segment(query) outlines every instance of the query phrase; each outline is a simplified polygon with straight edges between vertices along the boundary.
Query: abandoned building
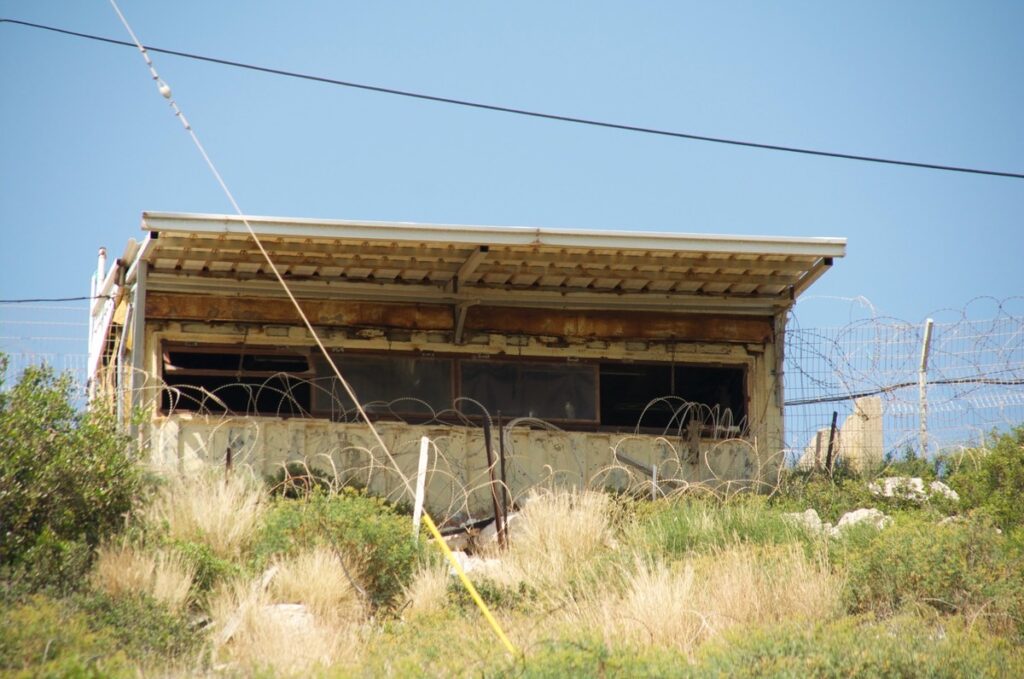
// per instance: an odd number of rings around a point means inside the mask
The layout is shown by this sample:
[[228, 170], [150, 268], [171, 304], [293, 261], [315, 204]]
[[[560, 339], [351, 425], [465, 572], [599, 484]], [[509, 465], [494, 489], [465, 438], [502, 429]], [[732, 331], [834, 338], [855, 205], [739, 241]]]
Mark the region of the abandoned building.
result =
[[[621, 488], [635, 482], [675, 484], [702, 481], [757, 481], [775, 473], [784, 439], [782, 373], [786, 317], [795, 300], [845, 252], [845, 239], [761, 237], [541, 229], [251, 217], [247, 219], [406, 475], [416, 474], [420, 436], [427, 435], [433, 444], [427, 479], [427, 505], [443, 517], [471, 517], [489, 512], [494, 463], [488, 464], [487, 444], [499, 451], [512, 497], [542, 482]], [[247, 465], [270, 476], [287, 462], [303, 462], [397, 499], [406, 491], [393, 473], [239, 216], [143, 213], [141, 242], [131, 240], [120, 258], [108, 264], [103, 250], [94, 280], [89, 343], [90, 398], [110, 403], [125, 423], [144, 415], [136, 429], [154, 465], [187, 468], [209, 463]]]

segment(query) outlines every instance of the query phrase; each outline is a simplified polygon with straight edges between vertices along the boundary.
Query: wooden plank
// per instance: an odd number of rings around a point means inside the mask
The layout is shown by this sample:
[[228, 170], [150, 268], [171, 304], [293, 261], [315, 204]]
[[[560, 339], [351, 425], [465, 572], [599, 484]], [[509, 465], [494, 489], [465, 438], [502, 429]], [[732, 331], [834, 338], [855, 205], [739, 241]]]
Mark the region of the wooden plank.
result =
[[651, 312], [535, 310], [529, 309], [476, 306], [469, 309], [465, 325], [467, 330], [514, 334], [539, 335], [572, 338], [633, 339], [652, 339], [709, 342], [737, 342], [762, 344], [770, 341], [773, 335], [772, 317], [683, 314]]
[[[146, 298], [146, 316], [148, 320], [167, 320], [221, 322], [243, 322], [296, 325], [300, 322], [296, 311], [288, 300], [250, 297], [236, 297], [152, 292]], [[300, 300], [301, 306], [314, 325], [331, 326], [376, 327], [450, 331], [453, 326], [451, 307], [440, 305], [416, 304], [392, 304], [369, 302], [351, 302], [327, 300]]]
[[[545, 310], [486, 306], [470, 306], [465, 310], [464, 329], [470, 331], [550, 336], [570, 338], [647, 339], [712, 342], [767, 343], [774, 336], [771, 317], [691, 314], [657, 312]], [[260, 298], [152, 292], [145, 298], [147, 319], [212, 322], [241, 322], [298, 325], [299, 318], [288, 300]], [[454, 331], [455, 325], [451, 306], [438, 304], [398, 304], [306, 299], [299, 302], [314, 325], [322, 326], [395, 328], [431, 331]]]

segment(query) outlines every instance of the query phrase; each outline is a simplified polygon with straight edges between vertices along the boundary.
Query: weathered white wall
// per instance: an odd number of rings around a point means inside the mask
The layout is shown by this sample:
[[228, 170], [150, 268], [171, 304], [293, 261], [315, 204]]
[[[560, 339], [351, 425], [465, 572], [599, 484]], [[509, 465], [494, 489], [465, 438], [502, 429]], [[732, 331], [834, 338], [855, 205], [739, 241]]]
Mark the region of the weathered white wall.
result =
[[[247, 466], [260, 475], [273, 475], [287, 463], [297, 462], [338, 474], [340, 479], [366, 485], [372, 492], [397, 500], [411, 499], [394, 468], [365, 425], [310, 419], [204, 416], [188, 413], [156, 418], [150, 423], [151, 463], [160, 469], [191, 470], [204, 465], [224, 466], [229, 448], [234, 465]], [[513, 497], [518, 499], [535, 487], [552, 484], [582, 487], [625, 489], [649, 484], [650, 476], [616, 460], [616, 452], [647, 467], [657, 464], [661, 493], [670, 493], [682, 483], [769, 480], [773, 470], [762, 469], [754, 448], [746, 442], [701, 440], [696, 457], [681, 440], [644, 435], [584, 432], [553, 432], [516, 428], [506, 436], [507, 481]], [[482, 429], [475, 427], [409, 425], [383, 422], [375, 424], [397, 465], [410, 480], [416, 472], [420, 436], [427, 436], [433, 442], [427, 484], [428, 507], [440, 517], [478, 518], [492, 514], [486, 451]], [[495, 432], [492, 441], [496, 459], [499, 446]]]

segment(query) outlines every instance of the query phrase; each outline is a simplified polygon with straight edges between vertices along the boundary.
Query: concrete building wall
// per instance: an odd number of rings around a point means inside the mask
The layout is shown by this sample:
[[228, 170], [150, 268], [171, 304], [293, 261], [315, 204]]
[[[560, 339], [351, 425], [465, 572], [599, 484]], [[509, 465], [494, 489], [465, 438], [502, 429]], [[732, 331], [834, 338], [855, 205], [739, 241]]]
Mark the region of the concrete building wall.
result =
[[[730, 436], [725, 431], [716, 439], [687, 440], [685, 431], [669, 437], [608, 432], [552, 432], [515, 428], [507, 436], [509, 485], [514, 496], [537, 484], [552, 483], [620, 488], [647, 481], [647, 475], [617, 461], [616, 451], [647, 467], [656, 463], [665, 493], [685, 482], [772, 480], [781, 462], [782, 410], [777, 398], [778, 358], [774, 342], [691, 342], [567, 337], [467, 331], [462, 344], [454, 344], [449, 332], [373, 327], [325, 327], [318, 332], [329, 349], [451, 353], [478, 356], [628, 360], [746, 366], [749, 424], [744, 441], [722, 441]], [[167, 342], [258, 347], [310, 348], [312, 339], [303, 327], [279, 323], [233, 323], [187, 320], [155, 320], [147, 323], [143, 356], [146, 375], [143, 404], [154, 415], [143, 435], [149, 437], [154, 465], [181, 469], [207, 463], [223, 464], [229, 448], [235, 463], [249, 465], [259, 474], [273, 474], [286, 462], [300, 461], [331, 471], [394, 499], [404, 498], [404, 487], [364, 425], [309, 418], [209, 416], [186, 412], [168, 414], [159, 412], [163, 344]], [[473, 427], [378, 422], [378, 428], [403, 473], [410, 477], [415, 471], [420, 436], [427, 436], [435, 443], [428, 486], [429, 507], [441, 516], [477, 517], [491, 514], [489, 482], [482, 429]]]

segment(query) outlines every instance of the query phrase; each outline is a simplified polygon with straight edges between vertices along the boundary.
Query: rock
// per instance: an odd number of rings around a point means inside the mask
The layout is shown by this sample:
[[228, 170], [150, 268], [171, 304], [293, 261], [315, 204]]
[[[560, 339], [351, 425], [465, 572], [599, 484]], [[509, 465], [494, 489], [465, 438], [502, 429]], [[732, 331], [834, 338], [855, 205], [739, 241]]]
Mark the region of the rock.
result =
[[885, 477], [868, 484], [868, 489], [875, 495], [890, 498], [897, 498], [919, 503], [926, 502], [932, 495], [939, 495], [957, 502], [960, 498], [956, 492], [940, 481], [933, 481], [926, 487], [923, 479], [919, 477]]
[[[474, 571], [484, 573], [498, 569], [501, 565], [501, 561], [497, 559], [491, 559], [471, 556], [461, 551], [454, 551], [453, 554], [464, 572], [469, 573]], [[452, 565], [449, 569], [449, 575], [458, 575], [455, 569]]]
[[465, 551], [472, 545], [472, 538], [467, 532], [463, 531], [464, 532], [454, 533], [449, 535], [443, 536], [446, 543], [452, 551]]
[[852, 526], [866, 523], [880, 530], [891, 524], [892, 519], [876, 508], [861, 508], [844, 514], [839, 520], [835, 527], [831, 528], [829, 532], [833, 537], [837, 537], [847, 528]]
[[[523, 527], [520, 513], [516, 512], [510, 512], [506, 520], [506, 533], [510, 540], [514, 540], [517, 534], [521, 533]], [[497, 522], [493, 521], [483, 528], [477, 538], [478, 545], [484, 546], [497, 543]]]
[[281, 627], [298, 632], [309, 632], [314, 626], [314, 617], [304, 604], [281, 603], [263, 606], [261, 613], [268, 619]]
[[786, 513], [782, 515], [783, 519], [791, 523], [799, 525], [814, 533], [818, 533], [822, 532], [823, 524], [815, 509], [810, 508], [803, 512]]
[[958, 502], [960, 498], [957, 492], [942, 482], [938, 481], [934, 481], [929, 484], [932, 495], [941, 495], [955, 502]]

